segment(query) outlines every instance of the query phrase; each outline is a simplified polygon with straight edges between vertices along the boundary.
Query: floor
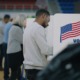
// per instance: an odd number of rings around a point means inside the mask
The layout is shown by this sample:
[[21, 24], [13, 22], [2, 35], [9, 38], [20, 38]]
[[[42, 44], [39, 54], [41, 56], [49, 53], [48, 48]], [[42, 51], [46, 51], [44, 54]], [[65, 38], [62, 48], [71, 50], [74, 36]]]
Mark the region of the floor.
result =
[[3, 77], [3, 71], [0, 71], [0, 80], [4, 80]]
[[[0, 80], [4, 80], [3, 76], [4, 77], [3, 71], [0, 71]], [[25, 73], [25, 71], [23, 74], [24, 77]], [[4, 68], [4, 65], [1, 66]], [[4, 60], [3, 58], [3, 62], [4, 64]], [[10, 69], [9, 72], [11, 73]]]

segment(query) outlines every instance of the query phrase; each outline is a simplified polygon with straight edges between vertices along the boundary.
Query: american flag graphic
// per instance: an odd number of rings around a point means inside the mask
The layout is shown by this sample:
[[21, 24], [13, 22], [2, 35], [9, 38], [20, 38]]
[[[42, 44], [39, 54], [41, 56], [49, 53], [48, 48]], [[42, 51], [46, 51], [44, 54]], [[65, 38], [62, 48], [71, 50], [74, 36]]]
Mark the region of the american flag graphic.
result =
[[80, 36], [80, 21], [73, 23], [65, 25], [66, 26], [61, 27], [60, 42], [62, 42], [64, 40], [65, 40], [69, 38]]

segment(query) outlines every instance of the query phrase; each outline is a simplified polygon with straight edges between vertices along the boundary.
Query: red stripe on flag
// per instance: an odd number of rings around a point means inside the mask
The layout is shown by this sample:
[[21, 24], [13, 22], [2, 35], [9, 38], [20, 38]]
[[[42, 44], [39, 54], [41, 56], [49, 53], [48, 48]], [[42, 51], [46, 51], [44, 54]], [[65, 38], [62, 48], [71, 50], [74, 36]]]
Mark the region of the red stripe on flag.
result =
[[73, 37], [80, 36], [80, 32], [79, 34], [73, 35], [68, 36], [61, 39], [63, 40]]
[[73, 37], [80, 36], [80, 32], [75, 32], [77, 33], [73, 33], [66, 35], [67, 36], [62, 35], [62, 40], [65, 39], [67, 39], [69, 37]]

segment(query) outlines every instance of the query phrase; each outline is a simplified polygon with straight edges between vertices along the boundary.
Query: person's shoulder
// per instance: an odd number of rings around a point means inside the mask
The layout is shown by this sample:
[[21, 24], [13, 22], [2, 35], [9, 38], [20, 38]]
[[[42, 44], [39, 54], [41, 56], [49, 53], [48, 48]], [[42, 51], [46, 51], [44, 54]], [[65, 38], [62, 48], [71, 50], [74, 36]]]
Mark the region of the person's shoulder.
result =
[[5, 25], [12, 25], [12, 22], [9, 22]]
[[22, 28], [16, 25], [12, 25], [13, 28], [17, 30], [21, 30]]
[[12, 26], [12, 23], [10, 22], [5, 25], [6, 28]]
[[37, 30], [44, 30], [44, 29], [41, 25], [36, 22], [35, 21], [34, 26]]
[[[15, 35], [15, 36], [19, 34], [19, 33], [22, 33], [22, 29], [19, 27], [18, 26], [12, 25], [12, 27], [11, 27], [9, 32], [10, 32], [10, 34], [12, 34]], [[17, 34], [15, 35], [15, 34]]]
[[36, 30], [40, 31], [44, 31], [44, 30], [43, 26], [42, 26], [38, 24], [37, 29]]
[[15, 25], [12, 25], [11, 29], [10, 30], [14, 32], [17, 32], [21, 30], [21, 28]]
[[44, 29], [41, 25], [37, 24], [37, 26], [34, 31], [34, 34], [43, 34], [44, 33]]
[[31, 28], [35, 28], [36, 27], [36, 23], [34, 22], [31, 23], [27, 25], [29, 29], [31, 26]]

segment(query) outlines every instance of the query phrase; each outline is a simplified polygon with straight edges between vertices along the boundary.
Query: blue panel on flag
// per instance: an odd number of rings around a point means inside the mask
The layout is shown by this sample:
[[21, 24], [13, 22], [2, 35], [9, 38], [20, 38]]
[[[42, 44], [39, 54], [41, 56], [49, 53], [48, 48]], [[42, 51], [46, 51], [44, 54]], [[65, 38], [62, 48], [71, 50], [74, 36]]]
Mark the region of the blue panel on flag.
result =
[[61, 28], [61, 34], [65, 33], [69, 31], [72, 31], [72, 24], [68, 24], [62, 27]]

